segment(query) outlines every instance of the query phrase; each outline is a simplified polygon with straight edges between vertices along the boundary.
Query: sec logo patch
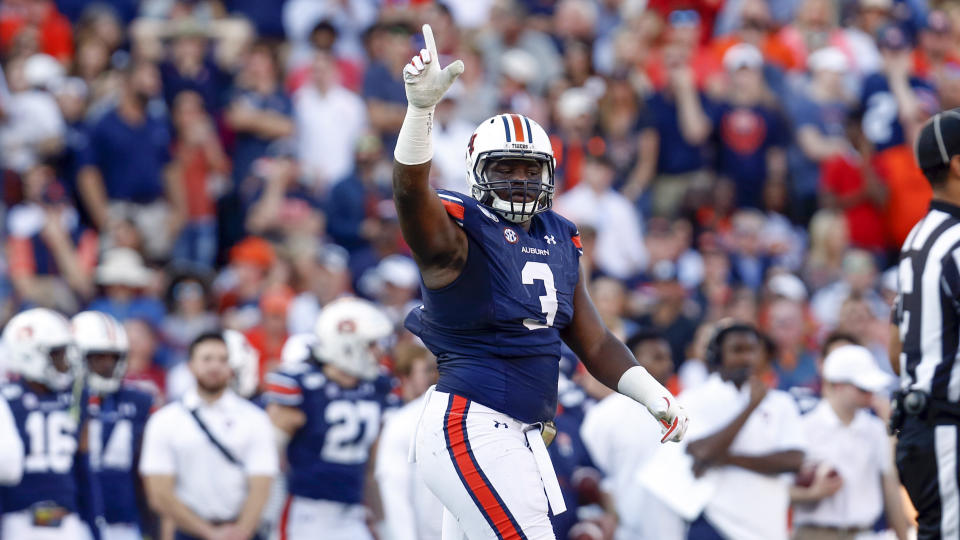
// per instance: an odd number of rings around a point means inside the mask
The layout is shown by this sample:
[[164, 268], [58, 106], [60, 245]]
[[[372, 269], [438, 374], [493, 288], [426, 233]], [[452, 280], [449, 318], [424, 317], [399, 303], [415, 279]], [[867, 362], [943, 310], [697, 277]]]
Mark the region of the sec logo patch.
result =
[[518, 239], [518, 235], [515, 231], [509, 228], [505, 228], [503, 233], [505, 239], [508, 243], [513, 244], [517, 243]]

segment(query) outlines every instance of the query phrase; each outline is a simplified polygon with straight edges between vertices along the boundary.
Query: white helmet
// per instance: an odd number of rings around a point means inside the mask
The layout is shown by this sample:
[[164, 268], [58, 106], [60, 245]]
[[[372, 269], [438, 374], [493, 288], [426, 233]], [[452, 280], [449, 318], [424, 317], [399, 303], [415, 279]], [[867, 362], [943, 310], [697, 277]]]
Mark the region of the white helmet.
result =
[[281, 361], [284, 366], [288, 366], [295, 365], [308, 360], [312, 357], [314, 349], [318, 343], [317, 336], [312, 333], [298, 333], [288, 337], [282, 348], [281, 355]]
[[[467, 178], [471, 196], [483, 204], [491, 208], [509, 221], [516, 223], [527, 221], [535, 215], [551, 208], [554, 194], [554, 171], [556, 162], [548, 135], [539, 124], [525, 116], [517, 114], [501, 114], [488, 119], [479, 125], [469, 140], [466, 152]], [[502, 159], [520, 159], [536, 161], [542, 165], [541, 179], [535, 185], [527, 186], [533, 182], [514, 180], [492, 180], [487, 177], [490, 163]], [[533, 201], [524, 203], [512, 201], [513, 192], [522, 193], [532, 191], [535, 186], [536, 196]], [[497, 190], [510, 194], [506, 201], [498, 195]]]
[[[111, 315], [97, 311], [84, 311], [74, 316], [71, 320], [71, 327], [74, 341], [78, 352], [82, 361], [80, 365], [88, 370], [86, 380], [91, 392], [98, 394], [105, 394], [114, 393], [119, 389], [126, 371], [126, 358], [129, 348], [128, 338], [122, 325]], [[110, 353], [118, 355], [118, 360], [115, 365], [113, 372], [109, 377], [104, 377], [93, 372], [87, 364], [88, 355], [97, 353]]]
[[[76, 372], [72, 348], [73, 343], [69, 323], [65, 317], [52, 310], [44, 308], [35, 308], [20, 313], [13, 317], [5, 327], [2, 336], [4, 351], [8, 356], [10, 371], [18, 374], [26, 380], [42, 384], [55, 391], [65, 390], [73, 383]], [[59, 349], [63, 351], [70, 368], [66, 372], [61, 372], [54, 365], [50, 354]]]
[[234, 377], [231, 384], [233, 389], [241, 396], [248, 398], [254, 395], [259, 384], [259, 353], [241, 332], [234, 330], [228, 329], [223, 331], [223, 337], [228, 349], [228, 361], [234, 372]]
[[384, 313], [370, 302], [357, 298], [343, 298], [330, 303], [323, 308], [315, 326], [315, 332], [318, 342], [314, 346], [314, 352], [318, 361], [333, 365], [351, 375], [368, 380], [374, 379], [379, 373], [379, 361], [371, 351], [373, 345], [391, 336], [393, 331], [393, 325]]

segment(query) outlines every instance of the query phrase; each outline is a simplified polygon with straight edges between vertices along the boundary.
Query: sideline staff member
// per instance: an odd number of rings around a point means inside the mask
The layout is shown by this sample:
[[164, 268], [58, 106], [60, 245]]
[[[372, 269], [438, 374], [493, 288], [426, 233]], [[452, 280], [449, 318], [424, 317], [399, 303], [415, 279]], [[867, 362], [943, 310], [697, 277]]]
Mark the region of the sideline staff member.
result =
[[900, 374], [901, 382], [892, 427], [900, 430], [896, 456], [900, 477], [918, 512], [918, 540], [960, 540], [960, 496], [957, 453], [960, 418], [960, 364], [957, 360], [960, 335], [960, 110], [954, 109], [937, 114], [923, 126], [917, 141], [917, 161], [934, 191], [929, 212], [910, 232], [901, 251], [898, 276], [898, 294], [892, 320], [898, 331], [892, 332], [890, 354], [894, 370]]
[[156, 512], [173, 520], [177, 529], [176, 540], [200, 538], [253, 539], [274, 477], [278, 472], [278, 455], [272, 437], [263, 435], [273, 431], [266, 413], [228, 388], [234, 374], [228, 362], [228, 348], [220, 333], [207, 333], [198, 337], [190, 346], [188, 367], [197, 380], [197, 386], [180, 401], [169, 404], [153, 415], [146, 425], [140, 467], [150, 505]]

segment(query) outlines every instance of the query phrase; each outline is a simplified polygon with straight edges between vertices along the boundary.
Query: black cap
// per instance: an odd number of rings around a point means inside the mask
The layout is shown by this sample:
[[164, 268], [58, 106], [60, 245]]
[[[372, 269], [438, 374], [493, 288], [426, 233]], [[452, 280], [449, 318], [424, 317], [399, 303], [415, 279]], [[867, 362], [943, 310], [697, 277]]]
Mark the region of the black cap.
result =
[[960, 107], [935, 114], [923, 127], [917, 139], [917, 146], [916, 150], [918, 163], [921, 169], [927, 170], [934, 169], [947, 165], [952, 157], [960, 153]]

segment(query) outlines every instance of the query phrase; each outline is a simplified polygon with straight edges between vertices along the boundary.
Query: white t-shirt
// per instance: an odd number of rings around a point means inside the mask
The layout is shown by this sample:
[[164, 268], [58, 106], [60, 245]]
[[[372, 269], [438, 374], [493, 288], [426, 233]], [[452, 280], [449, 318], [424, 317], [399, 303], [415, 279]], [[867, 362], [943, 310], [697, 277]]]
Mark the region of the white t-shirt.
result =
[[661, 429], [645, 407], [628, 397], [615, 393], [606, 397], [587, 411], [581, 426], [581, 437], [593, 461], [605, 475], [604, 490], [610, 494], [615, 503], [619, 521], [616, 535], [617, 539], [650, 540], [678, 540], [683, 538], [684, 524], [680, 517], [639, 483], [636, 475], [640, 469], [660, 447]]
[[[174, 475], [176, 480], [176, 494], [179, 500], [199, 516], [207, 520], [229, 521], [238, 518], [247, 495], [247, 476], [275, 476], [278, 471], [278, 454], [273, 437], [273, 427], [266, 413], [252, 403], [241, 398], [228, 389], [219, 400], [211, 404], [201, 401], [195, 390], [188, 392], [181, 401], [168, 404], [153, 415], [146, 424], [139, 470], [142, 475]], [[242, 463], [241, 467], [230, 462], [204, 433], [190, 413], [194, 408], [212, 434]]]
[[[726, 536], [740, 540], [787, 540], [787, 513], [789, 505], [789, 482], [785, 475], [769, 476], [733, 466], [723, 466], [712, 471], [716, 476], [716, 490], [705, 506], [706, 518]], [[761, 455], [790, 450], [805, 450], [806, 446], [802, 432], [800, 418], [795, 401], [785, 392], [771, 390], [750, 416], [728, 449], [731, 454], [744, 455]], [[704, 384], [679, 396], [691, 419], [685, 439], [691, 442], [713, 434], [725, 427], [746, 407], [749, 401], [749, 388], [745, 385], [739, 390], [731, 383], [723, 381], [718, 374], [712, 374]]]
[[832, 496], [811, 504], [797, 504], [794, 509], [794, 522], [799, 525], [812, 525], [832, 527], [857, 527], [868, 528], [876, 521], [883, 509], [882, 476], [892, 470], [892, 449], [883, 421], [864, 410], [858, 411], [849, 425], [843, 425], [830, 404], [824, 399], [811, 411], [802, 417], [801, 426], [809, 444], [807, 458], [812, 461], [827, 463], [836, 469], [843, 481], [843, 487]]
[[375, 472], [381, 495], [385, 515], [388, 540], [440, 540], [443, 509], [442, 505], [425, 484], [419, 474], [416, 464], [407, 462], [411, 440], [414, 435], [425, 397], [421, 396], [405, 405], [390, 416], [384, 424], [378, 445]]
[[[363, 133], [367, 125], [367, 111], [362, 99], [351, 91], [339, 86], [332, 87], [323, 95], [313, 84], [306, 84], [294, 95], [294, 114], [296, 125], [298, 145], [298, 157], [305, 177], [311, 186], [326, 191], [353, 171], [356, 142]], [[313, 184], [319, 177], [321, 184]]]

